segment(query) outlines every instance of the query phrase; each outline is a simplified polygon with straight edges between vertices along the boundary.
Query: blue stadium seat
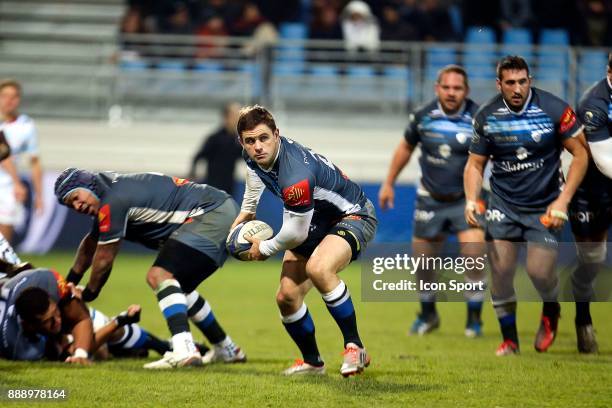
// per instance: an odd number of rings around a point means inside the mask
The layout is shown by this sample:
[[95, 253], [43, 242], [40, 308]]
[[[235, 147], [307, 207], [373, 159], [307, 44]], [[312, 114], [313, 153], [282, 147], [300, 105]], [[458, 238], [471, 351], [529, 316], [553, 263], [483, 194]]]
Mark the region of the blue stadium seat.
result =
[[346, 72], [349, 77], [364, 78], [371, 78], [375, 76], [376, 75], [373, 67], [369, 66], [349, 66], [346, 71]]
[[301, 75], [304, 70], [304, 64], [301, 62], [278, 62], [273, 65], [273, 74], [276, 75], [286, 76]]
[[284, 23], [280, 24], [279, 29], [279, 33], [281, 38], [286, 39], [306, 39], [308, 36], [308, 28], [305, 23], [294, 22], [289, 23]]
[[196, 62], [193, 67], [194, 71], [205, 72], [221, 72], [225, 69], [224, 68], [223, 64], [217, 61], [202, 60]]
[[584, 51], [580, 53], [579, 64], [582, 65], [590, 65], [592, 69], [599, 70], [603, 70], [607, 64], [607, 54], [603, 51]]
[[338, 67], [334, 65], [326, 64], [318, 64], [310, 66], [310, 71], [311, 75], [318, 77], [323, 77], [330, 78], [338, 76]]
[[533, 39], [531, 33], [528, 29], [522, 28], [512, 28], [504, 31], [502, 37], [502, 43], [507, 44], [528, 45], [533, 43]]
[[[402, 80], [406, 81], [406, 89], [405, 96], [408, 100], [412, 99], [414, 95], [413, 82], [410, 76], [410, 71], [408, 67], [404, 66], [385, 66], [383, 70], [383, 77], [396, 80]], [[395, 80], [392, 85], [391, 89], [386, 89], [385, 93], [389, 94], [393, 94], [397, 87]]]
[[427, 48], [425, 56], [427, 66], [433, 66], [440, 67], [451, 64], [457, 64], [457, 55], [456, 51], [453, 47], [443, 46], [431, 46]]
[[145, 61], [141, 60], [121, 60], [119, 64], [120, 68], [125, 71], [142, 71], [147, 69], [149, 65], [149, 63]]
[[569, 34], [567, 30], [561, 29], [543, 29], [540, 34], [540, 45], [552, 45], [565, 46], [569, 45]]
[[496, 43], [495, 33], [493, 29], [489, 27], [468, 27], [465, 39], [465, 42], [469, 44], [492, 44]]
[[474, 64], [468, 62], [464, 65], [470, 79], [483, 79], [492, 80], [496, 78], [495, 65], [493, 64]]
[[176, 60], [162, 60], [157, 62], [156, 66], [158, 70], [167, 71], [184, 71], [186, 68], [186, 64], [184, 61]]

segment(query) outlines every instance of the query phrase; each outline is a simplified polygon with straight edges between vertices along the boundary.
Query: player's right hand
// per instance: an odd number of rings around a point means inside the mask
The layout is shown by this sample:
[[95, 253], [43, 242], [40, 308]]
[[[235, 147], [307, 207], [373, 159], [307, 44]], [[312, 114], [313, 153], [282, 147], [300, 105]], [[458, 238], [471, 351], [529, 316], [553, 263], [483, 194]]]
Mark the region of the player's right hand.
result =
[[386, 184], [382, 184], [379, 193], [379, 205], [382, 210], [388, 209], [394, 209], [394, 189], [392, 185]]
[[466, 200], [466, 206], [465, 204], [464, 214], [466, 222], [472, 227], [479, 227], [480, 225], [476, 216], [480, 213], [478, 202], [470, 200]]

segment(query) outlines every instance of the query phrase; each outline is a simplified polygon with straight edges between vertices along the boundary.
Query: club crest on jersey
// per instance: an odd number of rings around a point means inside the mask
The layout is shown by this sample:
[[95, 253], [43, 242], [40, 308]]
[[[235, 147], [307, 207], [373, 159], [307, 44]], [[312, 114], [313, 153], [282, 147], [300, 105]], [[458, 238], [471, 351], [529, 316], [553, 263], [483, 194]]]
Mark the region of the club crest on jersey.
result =
[[189, 183], [189, 180], [183, 178], [173, 177], [172, 178], [172, 179], [176, 186], [181, 186], [186, 184]]
[[110, 206], [111, 205], [107, 204], [100, 208], [100, 209], [98, 213], [98, 217], [99, 231], [104, 233], [110, 231], [111, 223], [111, 219]]
[[563, 133], [567, 131], [575, 124], [576, 120], [576, 116], [573, 110], [569, 107], [567, 107], [564, 112], [561, 118], [560, 125], [560, 131], [563, 132]]
[[528, 150], [524, 147], [519, 147], [516, 151], [516, 155], [517, 159], [521, 160], [525, 160], [529, 155], [529, 154]]
[[451, 147], [447, 144], [443, 144], [441, 145], [440, 145], [438, 150], [441, 157], [448, 159], [451, 155], [452, 151]]
[[283, 189], [282, 193], [283, 201], [287, 204], [291, 206], [303, 206], [311, 204], [311, 195], [309, 183], [308, 179], [305, 179], [288, 187]]
[[456, 136], [457, 141], [462, 144], [465, 144], [469, 136], [468, 134], [461, 132], [459, 133], [457, 133]]

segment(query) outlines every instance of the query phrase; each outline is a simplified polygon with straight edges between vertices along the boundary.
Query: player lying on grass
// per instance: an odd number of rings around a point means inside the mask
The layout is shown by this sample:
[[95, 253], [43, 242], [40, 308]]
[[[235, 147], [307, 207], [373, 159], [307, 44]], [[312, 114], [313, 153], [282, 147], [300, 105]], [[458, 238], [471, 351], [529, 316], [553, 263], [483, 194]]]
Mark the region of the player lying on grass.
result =
[[[121, 174], [112, 172], [92, 173], [85, 170], [71, 168], [65, 170], [56, 180], [55, 193], [60, 203], [94, 218], [91, 232], [82, 240], [67, 280], [76, 284], [91, 265], [91, 275], [83, 293], [83, 300], [90, 302], [98, 296], [111, 273], [114, 260], [118, 253], [122, 239], [133, 241], [160, 252], [147, 274], [147, 282], [155, 292], [160, 307], [172, 336], [172, 352], [165, 353], [163, 359], [144, 365], [149, 369], [165, 369], [219, 362], [246, 362], [246, 356], [219, 325], [208, 302], [197, 293], [196, 287], [222, 266], [226, 258], [225, 243], [232, 221], [238, 213], [238, 206], [228, 194], [213, 187], [155, 173]], [[189, 329], [189, 319], [200, 329], [214, 347], [201, 357]]]
[[374, 236], [377, 224], [374, 207], [357, 184], [349, 180], [333, 163], [290, 139], [281, 136], [270, 112], [261, 106], [252, 106], [241, 110], [237, 128], [244, 150], [243, 155], [248, 167], [246, 188], [241, 211], [232, 226], [254, 219], [260, 196], [266, 187], [284, 202], [283, 224], [277, 235], [271, 239], [262, 241], [249, 239], [253, 244], [249, 252], [250, 260], [264, 260], [277, 253], [284, 252], [280, 283], [276, 299], [285, 328], [302, 353], [303, 359], [285, 371], [285, 375], [302, 374], [323, 374], [324, 363], [320, 355], [315, 338], [315, 327], [304, 301], [305, 296], [314, 285], [320, 293], [329, 311], [343, 334], [345, 348], [341, 374], [347, 376], [360, 373], [370, 362], [358, 332], [355, 311], [348, 288], [337, 274], [350, 263], [355, 260]]
[[70, 334], [74, 340], [73, 352], [64, 360], [68, 363], [79, 364], [90, 364], [89, 356], [94, 343], [93, 328], [90, 316], [83, 302], [76, 296], [72, 286], [67, 284], [63, 277], [56, 272], [49, 269], [40, 268], [24, 271], [9, 279], [5, 278], [0, 283], [0, 357], [13, 360], [39, 360], [44, 358], [56, 360], [60, 357], [59, 348], [63, 334]]

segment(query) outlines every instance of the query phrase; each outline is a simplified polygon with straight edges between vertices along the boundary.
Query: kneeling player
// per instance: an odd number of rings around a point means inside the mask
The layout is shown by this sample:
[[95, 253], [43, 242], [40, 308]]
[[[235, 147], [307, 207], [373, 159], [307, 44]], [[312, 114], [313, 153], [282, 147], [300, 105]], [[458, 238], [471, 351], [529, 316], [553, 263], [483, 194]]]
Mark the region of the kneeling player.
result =
[[337, 274], [359, 255], [369, 241], [373, 239], [377, 223], [374, 208], [359, 186], [347, 178], [333, 163], [290, 139], [280, 136], [272, 114], [261, 106], [246, 107], [241, 111], [237, 127], [244, 150], [243, 155], [248, 167], [246, 188], [241, 212], [234, 222], [234, 226], [243, 221], [254, 219], [260, 196], [266, 187], [284, 202], [283, 226], [275, 237], [264, 241], [254, 240], [248, 256], [253, 260], [264, 260], [279, 252], [284, 251], [280, 285], [276, 298], [284, 326], [301, 351], [304, 358], [285, 371], [285, 375], [302, 374], [320, 374], [324, 372], [324, 365], [316, 345], [314, 324], [303, 299], [314, 284], [343, 334], [345, 348], [341, 374], [347, 376], [360, 373], [371, 361], [358, 334], [355, 312], [348, 288]]

